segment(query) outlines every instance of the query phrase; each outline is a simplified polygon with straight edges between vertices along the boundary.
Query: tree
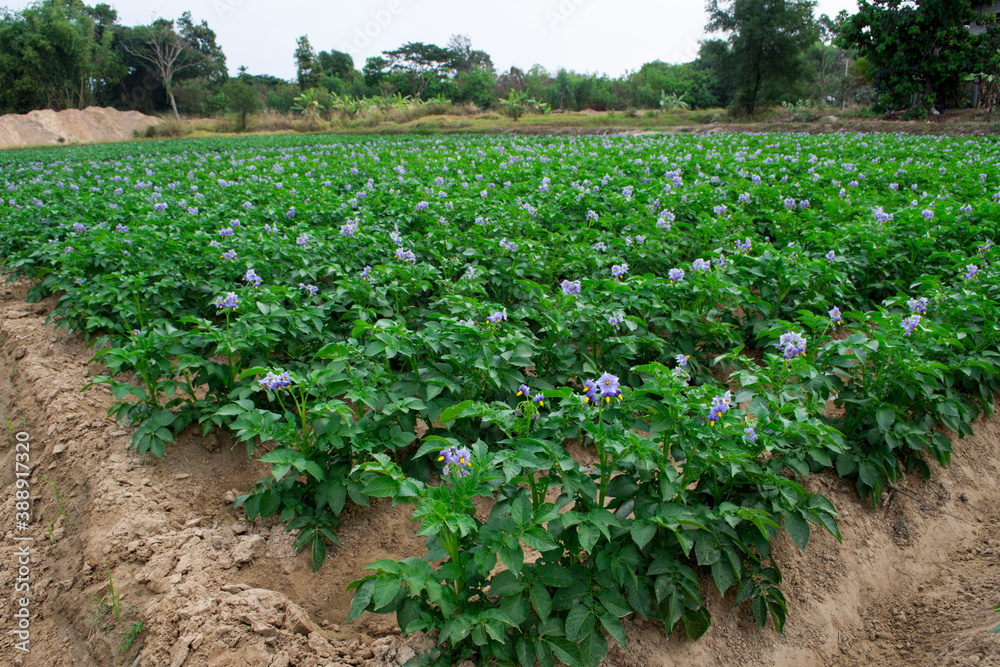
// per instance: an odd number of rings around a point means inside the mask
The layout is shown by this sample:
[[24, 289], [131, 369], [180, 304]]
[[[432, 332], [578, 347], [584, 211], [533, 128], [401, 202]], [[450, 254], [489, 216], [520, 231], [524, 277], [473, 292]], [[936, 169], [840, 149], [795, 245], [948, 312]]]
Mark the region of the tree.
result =
[[143, 26], [133, 29], [127, 39], [122, 42], [123, 49], [128, 53], [150, 64], [154, 69], [163, 85], [176, 119], [179, 115], [173, 89], [174, 78], [182, 73], [196, 75], [219, 76], [219, 72], [225, 73], [225, 57], [214, 42], [215, 36], [204, 21], [196, 27], [190, 19], [190, 13], [185, 12], [178, 22], [182, 30], [181, 34], [175, 30], [173, 21], [158, 19], [149, 26]]
[[294, 56], [296, 64], [297, 74], [297, 79], [300, 89], [304, 91], [317, 86], [321, 71], [318, 65], [315, 52], [311, 46], [307, 36], [303, 35], [297, 39], [297, 44]]
[[882, 109], [908, 109], [911, 115], [924, 115], [942, 97], [957, 88], [963, 74], [976, 70], [975, 58], [977, 38], [970, 35], [967, 27], [976, 17], [968, 0], [859, 0], [857, 13], [851, 16], [844, 12], [838, 17], [837, 42], [842, 46], [855, 48], [868, 59], [870, 76], [879, 98], [877, 104]]
[[254, 87], [239, 79], [234, 79], [225, 84], [223, 90], [229, 110], [240, 115], [240, 130], [245, 131], [247, 127], [247, 116], [257, 112], [260, 107], [260, 95]]
[[112, 47], [117, 13], [106, 4], [88, 7], [80, 0], [45, 0], [19, 13], [10, 13], [0, 9], [0, 109], [21, 112], [43, 107], [56, 108], [84, 107], [95, 103], [125, 75], [125, 68]]
[[476, 69], [485, 69], [495, 74], [495, 69], [491, 57], [484, 51], [472, 49], [470, 37], [464, 35], [456, 34], [451, 37], [447, 47], [454, 55], [453, 67], [460, 73], [472, 71]]
[[710, 17], [706, 31], [728, 33], [731, 55], [727, 60], [737, 86], [736, 105], [752, 115], [760, 102], [762, 95], [768, 88], [782, 83], [793, 84], [799, 79], [802, 71], [802, 53], [819, 38], [819, 31], [813, 13], [816, 0], [709, 0], [707, 7]]
[[318, 67], [325, 75], [335, 77], [344, 80], [351, 80], [355, 74], [353, 57], [347, 53], [335, 50], [331, 50], [330, 52], [322, 51], [318, 54], [317, 59]]
[[388, 62], [389, 73], [401, 75], [409, 85], [409, 93], [418, 97], [422, 95], [432, 81], [438, 81], [451, 75], [455, 65], [456, 54], [450, 49], [420, 42], [409, 42], [395, 50], [383, 52]]

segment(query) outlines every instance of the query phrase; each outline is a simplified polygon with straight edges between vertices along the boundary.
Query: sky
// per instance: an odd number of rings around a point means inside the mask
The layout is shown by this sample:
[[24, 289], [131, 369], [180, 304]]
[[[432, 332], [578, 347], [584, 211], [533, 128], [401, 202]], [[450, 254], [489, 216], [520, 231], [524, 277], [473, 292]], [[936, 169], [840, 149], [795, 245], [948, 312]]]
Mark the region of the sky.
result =
[[[204, 19], [216, 33], [232, 75], [242, 65], [252, 74], [270, 74], [287, 80], [295, 77], [294, 51], [297, 37], [306, 34], [315, 51], [336, 49], [351, 54], [358, 70], [362, 68], [367, 58], [409, 42], [425, 42], [445, 46], [453, 33], [469, 35], [473, 48], [489, 52], [499, 72], [514, 66], [526, 70], [536, 63], [555, 73], [560, 68], [619, 76], [655, 59], [675, 64], [695, 60], [707, 17], [704, 0], [507, 0], [491, 3], [480, 0], [116, 0], [101, 0], [115, 7], [124, 25], [146, 24], [159, 17], [173, 19], [188, 9], [197, 23]], [[818, 0], [816, 14], [835, 16], [840, 10], [857, 11], [857, 0]], [[9, 8], [16, 11], [31, 4], [31, 0], [6, 0]], [[90, 6], [99, 0], [86, 0]]]

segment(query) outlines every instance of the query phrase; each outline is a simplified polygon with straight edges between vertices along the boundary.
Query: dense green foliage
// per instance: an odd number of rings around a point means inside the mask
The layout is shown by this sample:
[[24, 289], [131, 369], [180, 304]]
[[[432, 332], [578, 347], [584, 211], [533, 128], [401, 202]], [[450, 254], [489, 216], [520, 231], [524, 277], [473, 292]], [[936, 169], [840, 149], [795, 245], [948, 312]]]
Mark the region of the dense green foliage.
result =
[[708, 0], [710, 20], [707, 29], [713, 32], [722, 32], [730, 35], [731, 51], [723, 63], [730, 69], [738, 87], [737, 105], [751, 115], [766, 92], [781, 84], [785, 86], [792, 85], [802, 77], [803, 53], [819, 39], [819, 29], [814, 17], [815, 0], [722, 0]]
[[[967, 435], [1000, 388], [1000, 290], [990, 254], [1000, 231], [995, 140], [866, 135], [530, 138], [499, 137], [415, 141], [268, 138], [235, 142], [199, 141], [14, 153], [1, 160], [4, 268], [34, 280], [30, 300], [58, 294], [55, 322], [89, 337], [108, 372], [93, 379], [114, 393], [113, 416], [134, 427], [133, 448], [163, 457], [180, 430], [222, 428], [273, 470], [238, 499], [248, 518], [279, 515], [320, 568], [347, 503], [365, 506], [371, 496], [412, 504], [428, 551], [402, 561], [379, 561], [356, 583], [351, 615], [395, 612], [403, 631], [439, 630], [439, 646], [428, 658], [446, 666], [474, 656], [503, 663], [597, 665], [611, 641], [626, 642], [620, 619], [636, 613], [698, 638], [711, 624], [702, 587], [710, 583], [781, 632], [787, 611], [772, 540], [782, 528], [804, 550], [815, 526], [839, 538], [834, 506], [803, 483], [810, 474], [832, 468], [873, 501], [901, 474], [950, 463], [952, 437]], [[493, 508], [477, 515], [476, 496]]]
[[854, 48], [868, 60], [871, 79], [879, 95], [877, 105], [884, 110], [913, 109], [923, 115], [934, 105], [960, 101], [959, 86], [966, 74], [980, 71], [997, 51], [981, 49], [993, 35], [972, 36], [967, 26], [976, 19], [970, 0], [921, 0], [914, 2], [899, 0], [859, 0], [858, 12], [853, 15], [842, 14], [838, 26], [838, 41], [845, 46]]

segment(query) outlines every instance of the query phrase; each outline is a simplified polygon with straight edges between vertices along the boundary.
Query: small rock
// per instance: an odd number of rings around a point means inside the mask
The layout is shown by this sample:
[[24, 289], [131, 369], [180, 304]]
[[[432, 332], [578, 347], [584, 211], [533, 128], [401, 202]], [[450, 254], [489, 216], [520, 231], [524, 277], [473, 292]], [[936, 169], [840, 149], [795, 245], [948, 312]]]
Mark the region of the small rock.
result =
[[201, 516], [196, 518], [190, 519], [183, 524], [186, 528], [200, 525], [200, 524], [203, 519]]
[[188, 473], [182, 473], [174, 475], [174, 479], [177, 480], [184, 480], [189, 478], [192, 476]]
[[959, 497], [960, 501], [966, 504], [969, 500], [968, 494], [964, 492], [962, 492]]
[[257, 634], [266, 637], [272, 637], [277, 635], [277, 629], [270, 625], [259, 620], [254, 620], [251, 624], [251, 629]]
[[266, 542], [260, 535], [250, 535], [240, 541], [231, 553], [233, 560], [238, 564], [245, 563], [254, 560], [263, 556], [266, 548]]
[[238, 521], [231, 525], [232, 534], [238, 535], [242, 535], [247, 533], [249, 527], [247, 523], [243, 521]]
[[246, 590], [251, 589], [249, 585], [241, 583], [235, 584], [228, 584], [221, 587], [221, 590], [225, 592], [236, 594]]
[[53, 446], [52, 453], [56, 455], [63, 453], [66, 449], [66, 445], [62, 443], [59, 443]]

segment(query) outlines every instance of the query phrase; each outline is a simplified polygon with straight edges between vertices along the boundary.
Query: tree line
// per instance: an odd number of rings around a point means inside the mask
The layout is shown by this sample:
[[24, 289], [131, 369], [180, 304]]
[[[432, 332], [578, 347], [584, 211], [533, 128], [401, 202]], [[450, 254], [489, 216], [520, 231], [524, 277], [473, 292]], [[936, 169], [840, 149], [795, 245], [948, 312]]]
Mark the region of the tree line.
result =
[[507, 96], [530, 97], [540, 108], [568, 110], [608, 110], [723, 107], [751, 115], [760, 107], [806, 100], [819, 106], [870, 103], [877, 109], [919, 116], [933, 109], [968, 104], [969, 80], [976, 81], [976, 103], [993, 107], [999, 102], [1000, 46], [994, 18], [983, 10], [986, 4], [969, 0], [860, 0], [857, 13], [815, 17], [815, 0], [707, 0], [709, 38], [702, 42], [697, 58], [687, 63], [649, 62], [619, 77], [561, 69], [552, 73], [540, 65], [498, 71], [488, 53], [474, 48], [468, 37], [456, 35], [444, 46], [412, 41], [368, 59], [359, 67], [350, 55], [333, 49], [316, 51], [305, 34], [298, 39], [292, 56], [297, 70], [293, 82], [239, 68], [238, 76], [230, 78], [224, 54], [207, 22], [195, 23], [187, 11], [175, 20], [158, 19], [147, 25], [122, 26], [115, 9], [103, 3], [90, 7], [82, 0], [43, 0], [19, 13], [0, 9], [0, 113], [20, 113], [39, 108], [66, 109], [97, 105], [147, 112], [200, 115], [236, 112], [243, 120], [262, 106], [278, 112], [332, 110], [364, 98], [434, 101], [496, 109]]

